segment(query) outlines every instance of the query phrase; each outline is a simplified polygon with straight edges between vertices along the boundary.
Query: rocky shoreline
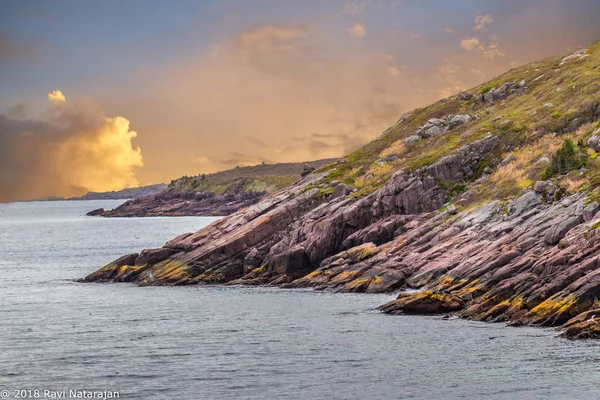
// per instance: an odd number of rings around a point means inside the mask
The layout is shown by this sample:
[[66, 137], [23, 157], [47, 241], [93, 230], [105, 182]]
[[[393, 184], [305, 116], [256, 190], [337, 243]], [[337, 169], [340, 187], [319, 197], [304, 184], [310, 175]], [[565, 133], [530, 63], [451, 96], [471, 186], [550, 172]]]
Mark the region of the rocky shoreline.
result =
[[112, 210], [106, 210], [102, 208], [93, 210], [87, 213], [88, 216], [117, 217], [145, 217], [168, 216], [219, 216], [230, 215], [238, 210], [256, 204], [267, 192], [241, 192], [232, 188], [224, 194], [218, 195], [213, 193], [181, 192], [170, 190], [151, 196], [129, 200]]
[[267, 285], [294, 288], [310, 287], [348, 292], [389, 292], [405, 288], [420, 288], [419, 292], [403, 294], [380, 309], [387, 314], [436, 314], [453, 312], [470, 319], [517, 324], [563, 327], [563, 335], [572, 338], [599, 337], [600, 325], [588, 315], [600, 314], [600, 268], [600, 234], [597, 230], [599, 203], [587, 203], [583, 194], [555, 200], [547, 196], [547, 185], [538, 185], [538, 192], [530, 191], [504, 205], [497, 200], [458, 214], [454, 208], [437, 211], [447, 200], [447, 191], [435, 183], [435, 178], [443, 177], [456, 179], [468, 177], [473, 166], [494, 148], [498, 138], [490, 136], [462, 148], [453, 155], [412, 174], [399, 172], [383, 187], [365, 198], [355, 200], [350, 193], [322, 199], [314, 186], [323, 183], [324, 174], [311, 174], [293, 186], [268, 197], [244, 210], [216, 222], [197, 232], [180, 235], [159, 249], [149, 249], [122, 257], [84, 278], [82, 282], [130, 282], [142, 285], [184, 285], [205, 283]]
[[600, 46], [514, 69], [489, 83], [406, 114], [377, 139], [343, 159], [312, 172], [291, 185], [194, 233], [186, 233], [167, 242], [163, 247], [121, 257], [81, 280], [85, 282], [128, 282], [143, 285], [239, 284], [376, 293], [402, 291], [397, 299], [380, 307], [387, 314], [455, 314], [468, 319], [512, 324], [556, 327], [569, 339], [600, 338], [600, 266], [600, 107], [598, 71]]
[[111, 210], [100, 208], [88, 212], [87, 216], [119, 217], [193, 216], [225, 216], [257, 203], [262, 198], [294, 183], [317, 168], [336, 161], [335, 159], [324, 159], [314, 161], [295, 163], [264, 164], [235, 168], [211, 174], [202, 174], [195, 176], [184, 176], [173, 181], [159, 193], [154, 193], [148, 196], [138, 196]]

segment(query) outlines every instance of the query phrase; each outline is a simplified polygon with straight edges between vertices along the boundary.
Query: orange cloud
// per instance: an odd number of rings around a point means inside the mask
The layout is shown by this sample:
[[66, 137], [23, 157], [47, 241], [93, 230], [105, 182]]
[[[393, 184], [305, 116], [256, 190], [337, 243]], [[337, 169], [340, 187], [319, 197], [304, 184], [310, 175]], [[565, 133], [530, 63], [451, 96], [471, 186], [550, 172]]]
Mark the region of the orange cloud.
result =
[[57, 105], [62, 104], [66, 102], [66, 99], [60, 90], [55, 90], [49, 93], [48, 92], [48, 97], [49, 101], [55, 105]]
[[136, 136], [136, 132], [129, 130], [129, 121], [122, 117], [109, 118], [102, 115], [82, 102], [68, 103], [61, 91], [55, 90], [47, 95], [53, 107], [52, 114], [54, 118], [41, 121], [17, 119], [0, 114], [0, 201], [6, 201], [51, 196], [70, 196], [77, 195], [90, 191], [106, 191], [138, 186], [138, 182], [135, 175], [135, 168], [143, 166], [141, 150], [132, 146], [132, 141]]
[[482, 50], [484, 48], [483, 47], [479, 39], [475, 37], [470, 37], [472, 38], [467, 38], [460, 41], [461, 48], [466, 49], [464, 50], [470, 51], [476, 49]]
[[501, 57], [506, 56], [504, 52], [500, 47], [499, 43], [493, 41], [487, 46], [483, 43], [476, 37], [470, 37], [472, 38], [467, 38], [460, 41], [460, 47], [467, 51], [471, 51], [476, 50], [482, 52], [485, 58], [491, 60], [497, 57]]

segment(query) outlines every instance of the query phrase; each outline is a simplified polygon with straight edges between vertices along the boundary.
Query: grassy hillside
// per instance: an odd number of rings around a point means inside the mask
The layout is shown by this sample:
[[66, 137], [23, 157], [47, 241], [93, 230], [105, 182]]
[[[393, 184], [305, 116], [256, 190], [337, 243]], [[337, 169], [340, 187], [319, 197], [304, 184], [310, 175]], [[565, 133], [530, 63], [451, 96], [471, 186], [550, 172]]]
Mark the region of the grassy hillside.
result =
[[229, 189], [233, 187], [244, 192], [261, 192], [272, 193], [288, 186], [297, 181], [307, 166], [311, 168], [318, 168], [335, 160], [328, 159], [315, 161], [295, 163], [262, 164], [253, 166], [241, 167], [210, 174], [202, 174], [190, 177], [186, 176], [174, 180], [169, 184], [168, 189], [180, 192], [211, 192], [217, 195], [224, 194]]
[[[563, 192], [571, 193], [584, 189], [592, 189], [600, 183], [600, 165], [593, 150], [581, 146], [599, 126], [591, 123], [600, 103], [600, 42], [594, 42], [586, 49], [570, 55], [549, 58], [539, 62], [516, 68], [459, 96], [443, 99], [430, 106], [412, 111], [404, 115], [378, 138], [339, 162], [322, 167], [320, 171], [328, 171], [327, 181], [339, 180], [359, 190], [354, 195], [359, 197], [372, 192], [383, 185], [396, 170], [413, 171], [437, 161], [462, 146], [491, 134], [500, 135], [501, 141], [493, 156], [481, 162], [471, 182], [439, 182], [443, 187], [452, 188], [460, 205], [464, 207], [492, 199], [507, 199], [519, 194], [539, 180], [552, 178]], [[478, 118], [437, 136], [411, 142], [405, 140], [416, 133], [429, 120], [454, 114], [467, 114]], [[572, 148], [566, 152], [578, 160], [556, 169], [556, 153], [563, 145]], [[505, 83], [512, 83], [504, 99], [491, 102], [481, 101], [478, 97], [492, 94]]]

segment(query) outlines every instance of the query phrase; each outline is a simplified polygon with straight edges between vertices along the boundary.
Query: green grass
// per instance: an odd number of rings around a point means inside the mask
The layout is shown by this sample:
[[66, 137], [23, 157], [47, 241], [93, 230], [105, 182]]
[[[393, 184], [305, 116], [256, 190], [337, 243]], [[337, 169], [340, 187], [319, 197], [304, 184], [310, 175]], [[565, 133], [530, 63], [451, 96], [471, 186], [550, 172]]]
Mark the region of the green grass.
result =
[[[578, 60], [572, 60], [561, 65], [564, 55], [550, 58], [512, 69], [500, 76], [469, 90], [475, 97], [509, 81], [516, 85], [523, 80], [528, 84], [524, 94], [511, 96], [490, 106], [486, 104], [478, 105], [472, 100], [460, 103], [455, 96], [411, 112], [383, 133], [380, 137], [358, 150], [348, 155], [342, 162], [321, 167], [323, 172], [328, 172], [325, 181], [330, 182], [337, 180], [348, 184], [359, 190], [352, 197], [365, 196], [385, 184], [394, 172], [400, 169], [411, 172], [432, 164], [451, 154], [464, 145], [482, 138], [489, 133], [499, 136], [500, 143], [490, 156], [475, 165], [471, 179], [465, 182], [456, 182], [449, 188], [452, 196], [476, 186], [479, 193], [475, 201], [488, 201], [498, 196], [509, 198], [525, 190], [544, 174], [545, 167], [535, 163], [524, 166], [523, 176], [497, 176], [488, 183], [472, 183], [480, 177], [487, 166], [493, 168], [511, 152], [530, 146], [551, 135], [573, 135], [581, 125], [591, 121], [595, 110], [600, 102], [600, 42], [595, 42], [590, 49], [588, 57]], [[410, 146], [397, 146], [405, 138], [414, 134], [429, 118], [438, 118], [457, 113], [479, 114], [479, 119], [434, 138], [424, 139]], [[546, 176], [557, 180], [558, 184], [572, 175], [562, 177], [565, 171], [586, 167], [592, 171], [585, 173], [592, 176], [596, 163], [584, 162], [580, 150], [576, 162], [570, 162], [566, 169], [561, 167], [548, 172]], [[374, 166], [383, 156], [393, 151], [399, 156], [380, 174]], [[593, 190], [595, 186], [586, 183], [586, 190]], [[553, 103], [553, 108], [542, 107], [547, 103]], [[554, 154], [546, 154], [550, 159]]]

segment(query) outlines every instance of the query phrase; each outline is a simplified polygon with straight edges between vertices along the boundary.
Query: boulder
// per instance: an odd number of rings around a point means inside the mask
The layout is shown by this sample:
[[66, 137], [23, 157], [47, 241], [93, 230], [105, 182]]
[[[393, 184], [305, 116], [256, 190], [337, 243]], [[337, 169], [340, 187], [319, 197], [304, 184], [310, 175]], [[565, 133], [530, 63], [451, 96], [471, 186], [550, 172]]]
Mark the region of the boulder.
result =
[[455, 115], [451, 117], [448, 121], [448, 126], [451, 130], [459, 126], [467, 123], [474, 119], [473, 118], [472, 116], [466, 114], [462, 115], [458, 114], [460, 115]]
[[166, 248], [159, 248], [157, 249], [147, 249], [142, 251], [135, 261], [135, 265], [153, 265], [158, 263], [166, 259], [174, 253], [174, 250]]
[[430, 125], [426, 124], [421, 130], [419, 130], [417, 134], [423, 138], [428, 138], [435, 137], [445, 132], [446, 130], [445, 126], [443, 125]]
[[137, 253], [133, 253], [131, 254], [125, 255], [121, 257], [114, 261], [114, 264], [118, 267], [120, 267], [126, 265], [132, 266], [130, 265], [135, 265], [136, 258], [137, 258], [139, 254]]
[[534, 185], [534, 190], [536, 193], [545, 194], [554, 194], [554, 192], [558, 189], [556, 185], [553, 182], [549, 181], [537, 181]]
[[252, 249], [245, 257], [243, 263], [243, 274], [247, 274], [251, 271], [260, 266], [262, 262], [262, 258], [259, 253], [259, 252], [256, 248], [252, 248]]
[[342, 183], [335, 187], [332, 197], [334, 199], [340, 197], [344, 197], [351, 193], [352, 193], [352, 187], [346, 184]]
[[392, 162], [396, 160], [400, 156], [396, 153], [392, 153], [387, 155], [381, 159], [385, 162]]
[[557, 243], [573, 228], [583, 222], [583, 216], [573, 216], [567, 218], [560, 222], [556, 223], [547, 230], [544, 236], [544, 241], [548, 244], [553, 245]]
[[516, 158], [512, 153], [508, 155], [500, 162], [499, 166], [501, 166], [499, 167], [507, 165], [513, 161], [517, 159]]
[[583, 213], [582, 215], [585, 222], [592, 221], [600, 209], [600, 204], [596, 201], [594, 201], [584, 206]]
[[587, 142], [587, 146], [597, 152], [600, 152], [600, 129], [597, 130], [591, 135]]
[[293, 279], [300, 277], [311, 271], [310, 262], [305, 250], [301, 245], [296, 245], [291, 248], [270, 258], [265, 265], [265, 269], [267, 273], [275, 275], [285, 275]]
[[458, 93], [457, 99], [462, 102], [470, 100], [473, 98], [473, 95], [468, 92], [464, 91], [462, 91]]
[[315, 168], [307, 164], [305, 164], [303, 168], [303, 171], [301, 172], [301, 176], [304, 177], [314, 171], [315, 171]]
[[421, 140], [422, 139], [421, 136], [417, 135], [412, 135], [404, 139], [404, 143], [408, 145], [413, 144]]
[[91, 211], [86, 214], [88, 216], [98, 216], [104, 214], [105, 211], [104, 208], [99, 208]]
[[560, 336], [571, 340], [580, 339], [600, 339], [600, 309], [596, 308], [581, 313], [568, 321], [559, 328], [563, 331]]
[[541, 203], [542, 196], [537, 192], [527, 191], [521, 196], [513, 201], [510, 205], [509, 209], [509, 213], [514, 216], [520, 215], [528, 211]]
[[403, 313], [406, 314], [442, 314], [457, 311], [465, 307], [465, 303], [459, 297], [445, 293], [438, 293], [429, 291], [424, 292], [410, 293], [401, 293], [396, 300], [387, 303], [380, 307], [380, 310], [385, 313], [394, 315]]

